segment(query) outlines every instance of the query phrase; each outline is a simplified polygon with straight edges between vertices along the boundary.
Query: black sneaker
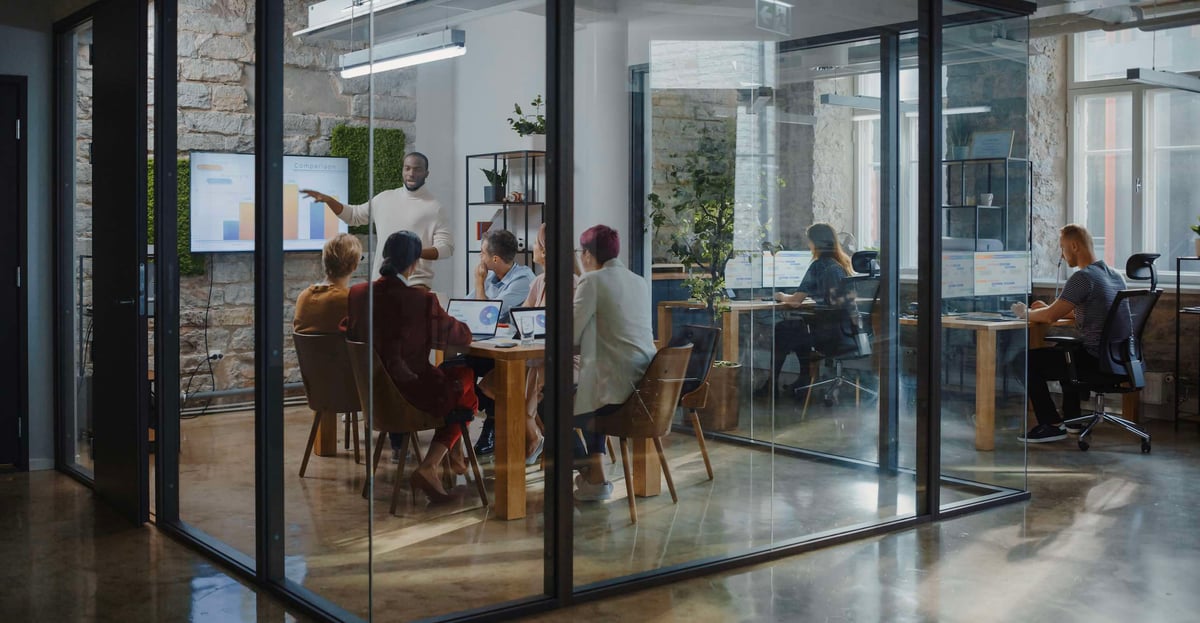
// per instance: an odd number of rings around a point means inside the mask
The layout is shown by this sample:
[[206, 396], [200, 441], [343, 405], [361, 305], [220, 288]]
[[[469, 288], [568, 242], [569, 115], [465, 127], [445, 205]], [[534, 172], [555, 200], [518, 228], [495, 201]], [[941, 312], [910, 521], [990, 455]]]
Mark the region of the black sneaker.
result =
[[495, 444], [495, 425], [494, 418], [488, 418], [484, 421], [481, 433], [475, 445], [475, 453], [479, 456], [485, 456], [494, 454]]
[[1060, 425], [1060, 428], [1070, 435], [1079, 435], [1082, 431], [1084, 427], [1084, 422], [1077, 422], [1069, 423], [1065, 422]]
[[1027, 433], [1018, 436], [1018, 441], [1029, 443], [1047, 443], [1066, 439], [1067, 435], [1064, 429], [1057, 426], [1051, 426], [1039, 424], [1032, 429]]

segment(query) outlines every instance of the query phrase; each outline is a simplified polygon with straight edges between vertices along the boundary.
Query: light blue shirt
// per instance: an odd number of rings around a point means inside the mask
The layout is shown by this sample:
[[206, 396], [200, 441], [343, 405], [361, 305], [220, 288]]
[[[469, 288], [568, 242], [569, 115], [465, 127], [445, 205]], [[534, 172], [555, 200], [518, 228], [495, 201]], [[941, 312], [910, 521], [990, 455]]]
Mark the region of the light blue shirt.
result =
[[[514, 264], [503, 279], [498, 279], [494, 271], [489, 271], [484, 281], [484, 296], [490, 300], [498, 300], [502, 302], [499, 318], [499, 322], [505, 323], [509, 322], [509, 310], [513, 307], [520, 307], [528, 297], [532, 282], [535, 277], [533, 270], [527, 266], [520, 264]], [[476, 292], [474, 288], [467, 294], [467, 298], [476, 298]]]

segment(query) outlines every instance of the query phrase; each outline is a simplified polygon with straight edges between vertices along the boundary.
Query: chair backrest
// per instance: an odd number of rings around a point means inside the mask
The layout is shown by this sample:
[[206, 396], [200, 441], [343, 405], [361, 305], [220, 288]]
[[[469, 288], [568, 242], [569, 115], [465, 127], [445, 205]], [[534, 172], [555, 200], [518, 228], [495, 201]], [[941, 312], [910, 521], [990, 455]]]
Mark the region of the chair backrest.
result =
[[1162, 290], [1120, 290], [1114, 299], [1105, 321], [1101, 339], [1100, 367], [1101, 371], [1125, 377], [1132, 387], [1140, 389], [1145, 386], [1142, 338], [1148, 318], [1162, 292]]
[[851, 265], [854, 271], [857, 273], [869, 276], [878, 276], [880, 272], [880, 266], [878, 260], [878, 251], [872, 250], [862, 250], [854, 253], [851, 257]]
[[680, 397], [692, 348], [691, 344], [680, 346], [671, 346], [660, 348], [633, 392], [618, 411], [603, 418], [597, 418], [597, 427], [607, 434], [633, 438], [651, 438], [664, 436], [669, 429]]
[[360, 402], [343, 335], [338, 334], [308, 334], [292, 333], [293, 340], [309, 407], [315, 411], [346, 413], [361, 411]]
[[1150, 290], [1157, 290], [1157, 273], [1154, 263], [1161, 255], [1157, 253], [1137, 253], [1130, 256], [1126, 264], [1126, 276], [1131, 279], [1141, 281], [1150, 280]]
[[688, 324], [676, 327], [668, 346], [677, 347], [692, 344], [692, 349], [686, 371], [686, 377], [681, 390], [681, 395], [686, 395], [694, 391], [704, 384], [717, 356], [716, 344], [722, 330], [715, 327]]
[[434, 416], [415, 407], [404, 398], [389, 375], [377, 353], [366, 343], [344, 340], [360, 402], [368, 414], [374, 430], [382, 432], [395, 433], [413, 432], [437, 428], [445, 424], [444, 418]]

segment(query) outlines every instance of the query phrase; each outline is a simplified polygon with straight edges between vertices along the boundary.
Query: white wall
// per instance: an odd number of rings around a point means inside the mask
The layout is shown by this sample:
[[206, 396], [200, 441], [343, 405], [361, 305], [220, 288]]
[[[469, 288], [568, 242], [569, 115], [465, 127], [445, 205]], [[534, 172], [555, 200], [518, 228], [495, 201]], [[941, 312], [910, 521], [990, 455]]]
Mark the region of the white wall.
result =
[[27, 360], [29, 403], [29, 469], [52, 469], [54, 464], [54, 426], [53, 363], [53, 321], [55, 317], [53, 302], [53, 252], [52, 129], [53, 118], [52, 41], [51, 25], [46, 21], [44, 30], [31, 30], [0, 25], [0, 74], [28, 76], [27, 128], [28, 206], [26, 214], [27, 240], [26, 285], [28, 298], [27, 317], [29, 335]]
[[461, 177], [463, 164], [452, 149], [452, 143], [448, 139], [453, 136], [456, 109], [447, 102], [453, 96], [456, 61], [432, 63], [418, 67], [416, 94], [418, 112], [414, 140], [407, 149], [423, 152], [430, 160], [430, 175], [425, 183], [453, 219], [456, 251], [454, 257], [435, 262], [434, 291], [458, 294], [455, 278], [462, 284], [461, 271], [455, 272], [456, 263], [465, 253], [465, 240], [461, 240], [463, 227], [461, 221], [462, 205], [457, 202], [457, 191], [462, 185]]

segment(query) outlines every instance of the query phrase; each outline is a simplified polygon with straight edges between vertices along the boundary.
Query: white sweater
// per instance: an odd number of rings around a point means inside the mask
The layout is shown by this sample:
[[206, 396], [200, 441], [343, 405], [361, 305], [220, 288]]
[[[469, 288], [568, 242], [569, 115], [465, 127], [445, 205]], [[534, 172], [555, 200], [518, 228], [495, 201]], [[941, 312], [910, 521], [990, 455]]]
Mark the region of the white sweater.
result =
[[[376, 278], [382, 262], [382, 246], [390, 235], [398, 231], [407, 230], [414, 232], [419, 236], [424, 247], [437, 248], [439, 260], [451, 257], [454, 249], [449, 220], [440, 205], [425, 186], [415, 191], [409, 191], [403, 187], [382, 192], [366, 203], [346, 206], [338, 217], [349, 225], [364, 225], [374, 220], [379, 248], [373, 250], [374, 259], [370, 279]], [[408, 281], [413, 285], [433, 286], [433, 262], [419, 259], [416, 269]]]

